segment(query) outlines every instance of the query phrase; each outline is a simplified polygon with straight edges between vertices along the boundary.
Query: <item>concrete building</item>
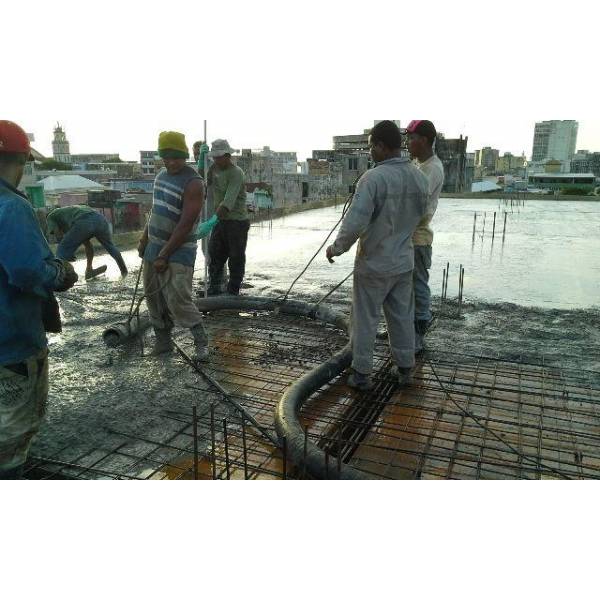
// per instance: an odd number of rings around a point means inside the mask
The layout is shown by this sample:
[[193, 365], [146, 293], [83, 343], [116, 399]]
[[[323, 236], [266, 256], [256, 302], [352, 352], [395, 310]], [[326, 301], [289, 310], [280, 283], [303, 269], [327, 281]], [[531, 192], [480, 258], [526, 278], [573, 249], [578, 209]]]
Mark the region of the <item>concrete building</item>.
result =
[[267, 146], [260, 150], [243, 149], [240, 155], [234, 157], [235, 163], [245, 172], [248, 183], [259, 183], [261, 182], [270, 183], [275, 175], [294, 175], [298, 174], [298, 169], [297, 154], [294, 152], [274, 152]]
[[549, 160], [558, 160], [564, 163], [568, 163], [575, 153], [578, 133], [578, 122], [574, 120], [550, 120], [536, 123], [535, 127], [533, 144], [532, 159], [532, 163], [537, 164], [542, 164]]
[[145, 176], [155, 176], [163, 167], [163, 162], [156, 150], [151, 150], [149, 151], [140, 151], [140, 160], [142, 175]]
[[574, 189], [580, 189], [586, 193], [595, 190], [596, 178], [593, 173], [535, 173], [529, 175], [529, 187], [545, 190], [550, 190], [558, 193], [564, 190]]
[[438, 133], [438, 138], [436, 144], [436, 151], [444, 166], [445, 174], [445, 181], [443, 192], [450, 193], [460, 193], [471, 190], [474, 174], [474, 167], [470, 167], [467, 155], [468, 137], [461, 136], [457, 139], [446, 139], [442, 133]]
[[53, 155], [54, 160], [67, 164], [71, 164], [70, 146], [65, 132], [58, 122], [53, 132], [54, 134], [52, 145]]
[[496, 171], [496, 166], [499, 156], [499, 150], [489, 147], [485, 147], [475, 151], [475, 167], [481, 171], [482, 176], [494, 174]]
[[[138, 178], [142, 176], [142, 168], [140, 164], [136, 162], [125, 162], [121, 161], [116, 163], [106, 162], [95, 163], [91, 162], [86, 164], [87, 169], [91, 171], [109, 171], [111, 174], [111, 178], [115, 176], [119, 178]], [[79, 173], [79, 169], [73, 169], [78, 173]]]
[[501, 175], [511, 174], [523, 176], [527, 165], [527, 161], [525, 155], [517, 156], [509, 152], [505, 152], [503, 156], [499, 157], [496, 162], [495, 170], [496, 174]]
[[138, 192], [143, 193], [150, 193], [153, 191], [154, 183], [154, 178], [112, 178], [107, 181], [107, 184], [111, 189], [119, 191], [126, 194]]
[[71, 154], [71, 164], [73, 164], [75, 169], [78, 166], [84, 169], [89, 168], [90, 165], [94, 164], [120, 162], [120, 157], [118, 153], [106, 154], [101, 153], [97, 154]]
[[600, 152], [590, 152], [586, 150], [580, 150], [573, 157], [570, 164], [570, 169], [572, 173], [593, 173], [598, 178], [600, 178]]

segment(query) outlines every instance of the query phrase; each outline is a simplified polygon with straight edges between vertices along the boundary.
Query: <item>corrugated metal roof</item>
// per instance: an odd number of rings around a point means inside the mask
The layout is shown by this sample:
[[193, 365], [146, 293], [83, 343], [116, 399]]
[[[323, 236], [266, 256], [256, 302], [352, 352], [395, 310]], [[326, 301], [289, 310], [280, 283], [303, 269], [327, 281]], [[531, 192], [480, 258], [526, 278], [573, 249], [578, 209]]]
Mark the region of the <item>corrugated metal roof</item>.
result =
[[45, 192], [55, 192], [75, 190], [102, 189], [105, 186], [79, 175], [57, 175], [47, 177], [41, 180], [39, 184], [43, 185]]
[[490, 181], [483, 181], [479, 182], [474, 182], [471, 188], [471, 192], [485, 192], [498, 191], [502, 189], [501, 187], [494, 183]]

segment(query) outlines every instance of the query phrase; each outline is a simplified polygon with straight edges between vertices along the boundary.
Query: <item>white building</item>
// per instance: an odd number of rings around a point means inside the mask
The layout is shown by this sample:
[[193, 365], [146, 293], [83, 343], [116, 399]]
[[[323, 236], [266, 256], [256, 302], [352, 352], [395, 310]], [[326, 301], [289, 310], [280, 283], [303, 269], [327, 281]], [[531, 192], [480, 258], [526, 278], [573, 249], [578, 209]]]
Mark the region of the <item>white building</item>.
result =
[[54, 160], [67, 164], [71, 164], [70, 146], [65, 132], [58, 122], [54, 132], [54, 136], [52, 144], [53, 154]]
[[536, 123], [535, 127], [532, 156], [532, 163], [541, 165], [550, 160], [557, 160], [564, 164], [568, 170], [568, 165], [575, 153], [577, 140], [578, 128], [578, 122], [573, 120], [551, 120]]

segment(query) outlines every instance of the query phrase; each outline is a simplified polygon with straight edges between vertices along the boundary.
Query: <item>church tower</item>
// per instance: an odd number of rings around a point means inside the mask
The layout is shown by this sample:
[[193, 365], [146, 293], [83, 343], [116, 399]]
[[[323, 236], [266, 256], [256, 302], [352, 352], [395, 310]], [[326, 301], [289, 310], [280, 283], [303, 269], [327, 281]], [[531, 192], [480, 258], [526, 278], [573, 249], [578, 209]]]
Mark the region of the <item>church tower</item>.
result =
[[67, 164], [71, 164], [70, 146], [63, 129], [58, 122], [54, 132], [54, 138], [52, 143], [53, 153], [53, 158], [56, 160]]

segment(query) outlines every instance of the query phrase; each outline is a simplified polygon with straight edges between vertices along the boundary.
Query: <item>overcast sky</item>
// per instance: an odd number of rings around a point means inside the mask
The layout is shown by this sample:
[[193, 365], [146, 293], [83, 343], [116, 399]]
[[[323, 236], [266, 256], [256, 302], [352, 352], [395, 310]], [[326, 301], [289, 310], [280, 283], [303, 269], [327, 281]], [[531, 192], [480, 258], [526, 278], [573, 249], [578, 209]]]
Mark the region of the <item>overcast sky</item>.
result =
[[580, 121], [578, 148], [600, 150], [600, 122], [593, 78], [597, 70], [596, 25], [588, 2], [570, 0], [568, 14], [577, 15], [576, 28], [563, 20], [565, 5], [554, 0], [522, 2], [507, 0], [500, 5], [461, 1], [412, 3], [383, 0], [372, 6], [361, 0], [280, 2], [228, 0], [227, 4], [178, 0], [177, 5], [151, 0], [142, 2], [107, 0], [99, 3], [34, 0], [28, 3], [5, 3], [2, 8], [2, 44], [12, 52], [3, 54], [0, 117], [13, 119], [36, 136], [35, 147], [44, 154], [51, 154], [52, 130], [57, 119], [65, 126], [72, 153], [119, 152], [124, 159], [139, 160], [139, 150], [156, 148], [158, 132], [167, 129], [184, 131], [189, 142], [202, 137], [202, 120], [209, 119], [209, 140], [226, 137], [235, 148], [259, 148], [268, 144], [272, 149], [297, 151], [301, 161], [314, 149], [331, 148], [333, 135], [357, 133], [372, 125], [374, 117], [398, 119], [405, 123], [414, 118], [430, 118], [446, 136], [468, 135], [470, 152], [488, 144], [504, 152], [531, 154], [535, 120], [576, 119]]

